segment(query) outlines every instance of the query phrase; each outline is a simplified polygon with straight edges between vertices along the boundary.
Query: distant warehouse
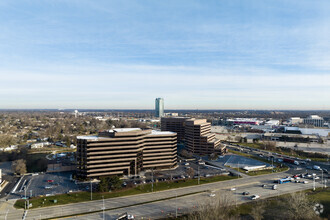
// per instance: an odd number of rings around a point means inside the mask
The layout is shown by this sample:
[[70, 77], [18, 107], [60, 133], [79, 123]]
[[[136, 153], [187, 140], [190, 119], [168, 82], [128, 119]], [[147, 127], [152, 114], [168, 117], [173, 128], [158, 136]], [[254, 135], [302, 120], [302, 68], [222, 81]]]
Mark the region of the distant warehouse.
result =
[[156, 131], [148, 129], [144, 130], [139, 128], [123, 128], [100, 132], [98, 136], [77, 136], [77, 148], [78, 176], [84, 178], [93, 178], [101, 176], [116, 175], [137, 175], [140, 171], [150, 169], [169, 169], [177, 167], [177, 136], [175, 132], [170, 132]]

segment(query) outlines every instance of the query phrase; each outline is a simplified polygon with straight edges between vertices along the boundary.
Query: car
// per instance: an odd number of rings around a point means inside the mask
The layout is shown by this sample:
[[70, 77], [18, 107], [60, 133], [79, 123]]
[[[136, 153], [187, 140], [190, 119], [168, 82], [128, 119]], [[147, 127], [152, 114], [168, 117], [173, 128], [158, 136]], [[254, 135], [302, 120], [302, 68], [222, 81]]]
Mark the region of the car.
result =
[[237, 189], [234, 187], [229, 190], [234, 191]]
[[277, 188], [277, 185], [273, 185], [272, 188], [274, 190], [278, 189]]
[[52, 183], [55, 181], [50, 179], [45, 182]]
[[183, 165], [187, 166], [191, 165], [187, 162]]
[[208, 196], [212, 197], [215, 197], [215, 193], [212, 193]]
[[304, 161], [311, 162], [311, 159], [307, 158], [308, 159], [304, 159], [306, 160]]
[[307, 181], [303, 181], [304, 184], [307, 184], [309, 182]]
[[243, 195], [247, 195], [251, 194], [247, 191], [246, 191], [241, 194]]
[[251, 197], [252, 200], [255, 200], [261, 197], [258, 195], [254, 195], [252, 196]]
[[328, 174], [328, 170], [324, 168], [322, 168], [323, 172], [326, 172], [324, 173]]
[[263, 189], [264, 188], [268, 186], [265, 184], [262, 185]]
[[323, 170], [319, 167], [321, 166], [314, 165], [313, 168], [315, 170]]
[[320, 179], [320, 177], [316, 176], [313, 178], [316, 180]]

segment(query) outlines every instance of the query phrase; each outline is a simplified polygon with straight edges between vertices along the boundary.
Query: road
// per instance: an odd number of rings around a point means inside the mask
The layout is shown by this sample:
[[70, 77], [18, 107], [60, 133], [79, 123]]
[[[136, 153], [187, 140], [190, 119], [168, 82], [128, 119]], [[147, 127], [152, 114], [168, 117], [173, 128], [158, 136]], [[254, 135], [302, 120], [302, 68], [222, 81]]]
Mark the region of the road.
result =
[[[131, 211], [133, 207], [131, 207], [124, 209], [120, 207], [127, 206], [131, 206], [138, 207], [137, 204], [148, 202], [148, 204], [142, 205], [143, 207], [147, 205], [154, 208], [155, 210], [161, 207], [166, 207], [167, 203], [172, 201], [160, 201], [155, 203], [152, 201], [163, 199], [167, 199], [179, 196], [181, 200], [191, 200], [186, 198], [186, 196], [181, 198], [180, 196], [192, 193], [197, 193], [192, 201], [197, 202], [203, 202], [198, 195], [206, 195], [202, 193], [209, 190], [228, 190], [234, 186], [238, 187], [251, 185], [252, 187], [263, 184], [271, 184], [275, 179], [287, 176], [289, 174], [283, 173], [276, 174], [271, 174], [237, 179], [233, 180], [212, 183], [208, 184], [198, 185], [190, 187], [181, 188], [174, 190], [170, 190], [125, 197], [115, 198], [105, 200], [105, 207], [115, 209], [114, 211], [122, 212], [124, 210]], [[95, 201], [65, 205], [43, 208], [39, 208], [28, 210], [27, 219], [52, 218], [67, 215], [72, 215], [90, 211], [99, 211], [103, 205], [103, 201], [100, 200]], [[23, 214], [23, 210], [17, 210], [14, 212], [8, 212], [8, 219], [21, 219]], [[306, 187], [311, 187], [311, 184], [302, 184], [298, 185], [294, 185], [299, 190]], [[155, 215], [154, 211], [145, 209], [136, 209], [141, 211]], [[292, 191], [291, 187], [290, 189], [282, 191], [287, 193]]]
[[[259, 184], [253, 183], [253, 184], [237, 187], [236, 191], [232, 192], [227, 189], [217, 189], [216, 193], [216, 197], [211, 198], [209, 193], [206, 192], [188, 196], [175, 198], [169, 200], [156, 202], [152, 203], [139, 205], [127, 208], [122, 208], [104, 212], [104, 219], [109, 220], [115, 219], [121, 214], [127, 212], [133, 215], [138, 219], [153, 219], [164, 218], [168, 216], [175, 216], [177, 211], [179, 215], [184, 213], [188, 213], [195, 209], [196, 211], [201, 204], [210, 204], [214, 200], [215, 200], [222, 195], [227, 194], [227, 198], [231, 199], [231, 203], [234, 205], [235, 203], [240, 204], [246, 202], [252, 201], [249, 196], [243, 196], [242, 193], [244, 191], [249, 191], [251, 195], [256, 194], [260, 195], [262, 199], [265, 198], [282, 195], [291, 192], [299, 191], [307, 189], [312, 188], [311, 183], [310, 185], [306, 184], [294, 185], [296, 183], [289, 183], [282, 188], [280, 186], [278, 190], [274, 190], [267, 188], [261, 188]], [[66, 218], [64, 219], [78, 219], [82, 220], [97, 219], [103, 219], [103, 212], [100, 212], [91, 214]], [[107, 206], [104, 207], [108, 208]]]

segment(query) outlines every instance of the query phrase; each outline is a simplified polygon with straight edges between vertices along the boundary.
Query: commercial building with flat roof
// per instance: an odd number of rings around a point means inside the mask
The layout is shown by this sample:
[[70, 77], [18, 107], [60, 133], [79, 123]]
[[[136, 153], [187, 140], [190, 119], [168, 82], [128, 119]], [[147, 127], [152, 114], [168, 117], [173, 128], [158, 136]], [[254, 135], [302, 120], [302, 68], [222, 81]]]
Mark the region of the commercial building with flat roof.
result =
[[185, 137], [185, 124], [186, 120], [191, 119], [187, 117], [162, 117], [161, 120], [161, 130], [164, 131], [171, 131], [177, 133], [177, 141], [179, 142], [183, 142]]
[[207, 122], [207, 120], [205, 119], [188, 119], [185, 123], [185, 143], [186, 149], [192, 152], [192, 153], [204, 155], [214, 153], [224, 153], [225, 151], [225, 146], [221, 145], [220, 140], [219, 140], [215, 138], [215, 134], [211, 133], [211, 123]]
[[225, 153], [226, 150], [224, 145], [221, 144], [219, 140], [215, 138], [215, 134], [211, 133], [211, 123], [209, 123], [204, 119], [199, 119], [184, 117], [175, 117], [171, 118], [163, 117], [161, 120], [161, 127], [162, 131], [169, 131], [176, 132], [177, 134], [178, 141], [183, 141], [186, 149], [191, 152], [197, 154], [204, 155], [214, 153], [221, 153], [219, 154]]
[[172, 132], [152, 131], [154, 130], [148, 129], [144, 130], [139, 128], [123, 128], [100, 132], [98, 136], [77, 136], [77, 148], [78, 176], [84, 178], [94, 178], [102, 176], [117, 175], [137, 175], [140, 171], [150, 169], [169, 169], [177, 167], [177, 142], [176, 133]]

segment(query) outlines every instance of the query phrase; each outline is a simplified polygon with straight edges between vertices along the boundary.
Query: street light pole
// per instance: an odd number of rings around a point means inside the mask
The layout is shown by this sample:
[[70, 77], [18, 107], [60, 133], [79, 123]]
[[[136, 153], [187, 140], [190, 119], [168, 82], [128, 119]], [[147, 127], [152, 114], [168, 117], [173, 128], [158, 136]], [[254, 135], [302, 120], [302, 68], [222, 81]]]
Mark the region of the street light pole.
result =
[[198, 186], [200, 183], [200, 177], [199, 164], [198, 165]]
[[92, 180], [90, 180], [90, 184], [91, 192], [91, 201], [92, 199]]
[[175, 201], [176, 207], [176, 219], [177, 217], [177, 213], [178, 215], [177, 210], [177, 191], [175, 191], [176, 193], [176, 203]]
[[313, 176], [313, 191], [315, 191], [315, 176]]
[[104, 200], [104, 196], [102, 196], [103, 202], [103, 220], [105, 220], [105, 207]]
[[152, 171], [152, 191], [153, 193], [153, 188], [154, 188], [153, 184], [154, 180], [153, 175], [153, 168]]

